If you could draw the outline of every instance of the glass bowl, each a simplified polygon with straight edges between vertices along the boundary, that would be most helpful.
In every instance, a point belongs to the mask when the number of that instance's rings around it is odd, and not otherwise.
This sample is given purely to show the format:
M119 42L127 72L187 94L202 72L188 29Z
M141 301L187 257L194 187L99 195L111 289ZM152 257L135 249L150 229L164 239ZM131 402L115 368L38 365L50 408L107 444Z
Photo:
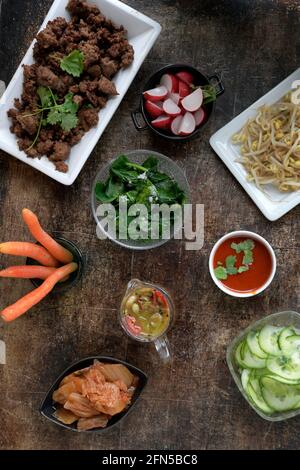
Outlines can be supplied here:
M236 384L241 393L250 406L256 411L256 413L264 419L273 422L280 421L300 415L300 409L281 412L277 412L271 415L266 414L256 407L256 405L250 401L242 386L240 373L239 372L239 368L235 360L235 352L238 345L247 335L252 330L259 329L268 324L276 326L284 326L293 325L298 328L300 328L300 314L293 311L284 311L267 316L252 324L240 333L230 344L227 349L227 353L226 358L229 369Z
M119 245L123 247L135 250L146 250L158 247L169 241L169 239L143 240L134 240L128 239L126 240L114 238L109 232L105 230L97 213L97 209L101 203L95 198L95 188L97 182L105 182L109 175L109 170L113 161L113 160L100 169L100 170L96 175L92 188L91 202L93 214L97 225L97 229L103 235ZM158 168L176 181L181 189L186 193L186 203L188 203L190 199L190 187L186 177L183 171L174 161L162 154L148 150L135 150L133 151L125 151L121 153L127 156L130 161L141 165L149 156L153 156L157 158L159 162ZM174 231L171 230L171 240L174 236Z

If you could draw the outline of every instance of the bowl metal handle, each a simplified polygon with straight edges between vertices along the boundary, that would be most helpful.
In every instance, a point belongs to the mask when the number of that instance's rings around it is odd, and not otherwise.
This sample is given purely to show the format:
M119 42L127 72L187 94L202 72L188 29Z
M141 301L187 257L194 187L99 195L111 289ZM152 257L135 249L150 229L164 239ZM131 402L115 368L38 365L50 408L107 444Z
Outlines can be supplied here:
M131 112L131 116L135 127L138 131L142 131L147 129L148 125L147 126L146 122L144 126L140 125L138 116L142 116L142 114L140 110L138 109L136 110Z
M217 97L221 95L225 92L225 88L222 81L221 77L217 74L216 73L214 74L209 76L208 79L214 87L216 90L216 95Z

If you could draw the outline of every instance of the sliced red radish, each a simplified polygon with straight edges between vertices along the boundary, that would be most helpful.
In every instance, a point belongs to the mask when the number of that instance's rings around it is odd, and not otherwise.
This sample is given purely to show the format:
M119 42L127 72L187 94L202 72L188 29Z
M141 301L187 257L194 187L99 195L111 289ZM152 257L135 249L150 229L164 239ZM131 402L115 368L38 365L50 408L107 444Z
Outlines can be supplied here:
M179 106L176 105L172 99L168 98L163 104L163 108L164 112L170 116L175 117L181 114L181 110Z
M182 99L183 98L187 96L191 93L191 87L186 83L182 81L179 81L179 95Z
M166 87L164 86L160 86L153 89L145 91L143 94L145 98L146 99L152 101L160 101L166 98L168 94L168 91Z
M160 84L161 86L165 86L167 89L169 93L177 93L178 91L178 78L174 75L169 74L165 74L161 77Z
M169 98L177 105L179 105L180 98L179 93L170 93Z
M145 103L145 107L146 111L150 114L150 116L154 118L158 117L163 114L163 103L159 101L155 102L152 102L148 100Z
M142 329L139 325L136 325L136 318L128 315L125 315L125 319L127 326L128 331L135 336L137 336L141 333Z
M178 79L190 85L191 84L192 84L194 79L193 75L190 72L184 71L177 73L176 76Z
M179 135L179 129L183 118L180 114L180 116L178 116L172 121L171 128L172 133L176 135Z
M201 88L200 87L184 98L181 102L183 107L186 111L193 112L197 111L201 106L203 101L203 93Z
M195 129L196 125L194 117L190 112L186 112L182 119L178 132L178 135L183 136L189 135L193 133Z
M163 129L168 129L171 123L171 117L166 115L163 115L159 117L151 122L152 125L156 128Z
M196 126L197 127L201 125L205 118L205 112L202 107L199 110L194 113L194 115Z

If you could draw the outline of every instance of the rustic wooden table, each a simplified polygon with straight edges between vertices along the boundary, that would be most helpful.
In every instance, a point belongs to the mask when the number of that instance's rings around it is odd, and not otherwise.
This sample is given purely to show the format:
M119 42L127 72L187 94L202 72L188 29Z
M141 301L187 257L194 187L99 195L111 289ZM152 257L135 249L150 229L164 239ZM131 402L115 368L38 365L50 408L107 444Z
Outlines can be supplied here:
M155 0L126 0L128 4L159 21L163 28L161 36L143 66L120 107L74 185L66 188L4 153L0 154L0 240L24 239L28 236L21 222L21 209L26 206L37 212L48 229L77 242L87 257L87 270L80 286L59 297L52 296L13 324L0 326L0 336L7 344L7 366L0 366L0 448L9 449L224 449L299 448L300 418L272 425L258 417L246 403L235 386L225 363L226 346L242 328L265 315L287 309L299 310L299 207L274 224L266 220L208 145L210 135L298 67L300 55L299 31L300 6L296 0ZM155 251L136 253L122 249L108 241L98 241L90 206L91 183L97 170L118 153L133 148L153 149L172 157L185 171L192 188L194 202L205 204L205 246L198 252L185 251L184 242L173 241ZM39 404L49 385L64 368L76 359L95 354L111 355L138 365L150 375L149 384L138 406L121 425L101 436L66 432L44 420L38 413ZM179 61L194 65L206 73L221 72L227 91L218 101L215 114L199 139L179 146L159 139L149 132L136 133L129 112L137 106L139 90L149 75L164 64ZM249 300L237 300L226 296L212 284L207 267L209 253L215 241L226 232L240 228L252 230L266 237L275 249L278 261L278 272L273 284L262 296ZM162 366L154 350L127 340L117 322L118 307L126 284L133 277L144 278L164 285L173 292L177 311L176 322L169 335L174 359L169 366ZM52 0L0 0L0 79L8 83L50 6ZM10 304L30 289L29 281L2 280L0 286L0 308ZM1 257L1 267L12 261Z

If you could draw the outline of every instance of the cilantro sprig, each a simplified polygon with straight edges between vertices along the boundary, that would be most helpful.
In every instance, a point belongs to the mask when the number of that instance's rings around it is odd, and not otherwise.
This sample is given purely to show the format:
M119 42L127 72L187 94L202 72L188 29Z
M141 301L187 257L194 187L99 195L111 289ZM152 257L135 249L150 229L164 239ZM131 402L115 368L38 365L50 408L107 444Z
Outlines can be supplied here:
M78 125L78 121L77 112L79 107L73 100L73 93L68 93L64 98L64 103L58 104L58 98L49 87L39 86L37 92L41 103L38 109L33 113L22 116L23 119L30 116L40 115L40 119L36 136L27 151L34 147L38 139L42 127L49 125L59 125L64 131L68 132Z
M74 77L80 77L84 70L84 62L85 58L83 53L79 50L76 49L62 59L60 59L60 65L61 69Z
M228 277L228 275L236 275L248 271L250 267L253 262L253 251L255 244L253 240L248 239L244 241L239 243L232 243L231 248L237 253L235 254L243 253L242 265L238 267L236 266L237 260L237 255L230 255L225 258L225 267L222 262L218 262L217 266L214 270L215 276L220 280L226 280Z

